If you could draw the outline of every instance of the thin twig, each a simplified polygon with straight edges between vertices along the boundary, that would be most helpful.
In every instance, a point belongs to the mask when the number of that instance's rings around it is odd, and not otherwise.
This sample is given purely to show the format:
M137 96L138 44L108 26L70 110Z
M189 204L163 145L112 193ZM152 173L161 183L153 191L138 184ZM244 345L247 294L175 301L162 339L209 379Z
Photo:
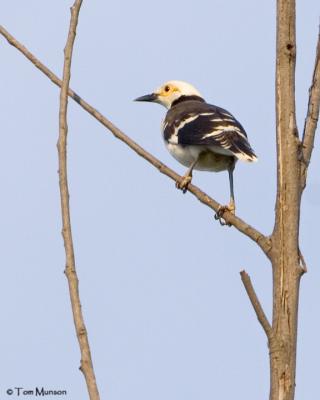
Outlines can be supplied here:
M307 273L308 271L307 265L305 261L304 257L299 247L298 250L299 262L302 274Z
M115 137L121 140L140 156L156 167L159 171L175 181L180 180L181 176L169 168L155 157L149 153L140 146L125 134L98 111L84 100L71 89L67 92L71 98L109 130L113 133ZM271 249L271 243L270 239L248 224L238 217L227 211L222 215L227 224L233 225L234 227L257 243L267 255ZM43 64L0 25L0 33L7 39L9 43L20 51L24 55L42 72L54 83L61 88L61 80L50 70ZM194 185L190 184L187 189L201 202L215 211L218 211L220 204Z
M307 172L311 157L314 145L315 135L316 130L319 116L320 98L320 27L319 29L315 63L313 75L312 84L309 90L309 96L307 116L306 116L304 129L302 143L301 186L302 191L306 187Z
M247 293L255 312L258 319L265 332L270 343L272 339L272 332L273 334L272 328L266 316L257 296L252 284L250 277L247 273L247 272L243 270L243 271L240 272L241 278Z
M80 368L84 375L91 400L99 400L99 395L92 363L91 355L87 333L82 313L79 292L78 279L76 271L70 217L69 198L67 174L67 119L68 93L70 78L70 72L72 55L79 13L82 2L82 0L76 0L71 9L71 18L67 42L64 51L64 60L63 77L60 94L59 127L59 139L57 144L59 160L59 179L61 202L62 221L63 225L62 233L64 241L66 256L66 267L65 271L68 281L74 322L81 353L81 364Z

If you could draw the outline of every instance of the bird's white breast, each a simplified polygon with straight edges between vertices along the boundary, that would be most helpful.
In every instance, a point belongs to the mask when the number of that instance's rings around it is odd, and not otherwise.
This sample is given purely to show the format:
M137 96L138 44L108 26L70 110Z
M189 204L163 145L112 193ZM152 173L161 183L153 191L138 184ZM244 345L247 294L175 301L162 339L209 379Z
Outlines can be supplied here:
M197 158L198 161L194 169L198 170L211 171L217 172L225 170L230 166L233 161L233 157L229 155L220 154L212 151L206 146L193 145L184 146L176 144L165 142L167 148L171 155L184 166L189 167Z
M194 147L192 146L182 146L178 144L168 143L170 142L165 142L167 148L171 155L184 166L189 167L196 159L198 154L194 154L191 150L191 147Z

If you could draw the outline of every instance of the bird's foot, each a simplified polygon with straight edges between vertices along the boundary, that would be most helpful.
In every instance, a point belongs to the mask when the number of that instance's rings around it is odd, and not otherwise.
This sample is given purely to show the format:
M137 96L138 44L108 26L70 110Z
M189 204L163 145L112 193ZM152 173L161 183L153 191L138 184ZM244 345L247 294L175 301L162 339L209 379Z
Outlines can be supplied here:
M235 208L234 204L228 204L230 205L220 206L214 217L217 220L219 220L219 223L223 226L227 226L231 227L231 224L226 222L223 218L224 213L227 211L232 212L230 213L235 214Z
M184 194L185 193L186 193L188 186L192 179L192 176L188 175L186 175L182 177L182 179L176 182L176 188L182 190Z

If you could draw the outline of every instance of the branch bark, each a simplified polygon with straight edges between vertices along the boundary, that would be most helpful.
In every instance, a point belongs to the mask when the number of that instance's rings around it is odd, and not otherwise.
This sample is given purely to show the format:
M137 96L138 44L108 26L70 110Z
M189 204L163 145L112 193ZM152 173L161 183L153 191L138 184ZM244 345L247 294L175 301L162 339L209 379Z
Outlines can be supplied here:
M274 335L270 348L270 365L271 379L270 400L293 400L295 389L297 331L298 302L299 298L299 285L301 274L299 251L299 226L301 195L300 184L301 171L299 158L300 144L296 122L295 99L295 72L296 50L295 23L295 0L277 0L277 46L276 69L276 110L277 140L277 194L275 227L271 238L273 245L271 258L273 269L273 320L272 324Z
M182 177L172 170L136 143L93 107L84 100L71 89L69 87L68 95L103 125L112 132L115 137L119 139L127 145L140 156L150 163L162 173L177 182ZM225 212L223 217L227 223L232 225L242 233L256 242L268 257L271 249L271 243L270 238L264 235L256 229L238 217L229 212ZM10 44L16 48L57 86L61 87L61 80L48 68L42 63L28 50L0 25L0 34L6 38ZM191 183L188 187L189 192L193 194L199 201L216 212L219 208L220 204L200 189Z
M319 29L318 37L314 70L313 75L312 84L309 90L309 96L307 116L306 116L304 129L302 143L301 168L301 190L303 191L306 185L308 167L310 162L314 144L316 130L319 116L320 96L320 31Z
M253 287L250 277L247 273L247 272L243 270L243 271L240 272L241 278L249 298L256 314L257 318L265 332L269 342L269 344L272 340L273 333L272 328L266 316L259 300Z
M82 0L76 0L71 9L71 17L69 31L67 41L64 52L64 60L63 77L60 94L59 125L59 139L57 144L59 160L59 179L61 203L62 221L63 226L62 233L64 242L66 257L66 267L65 272L68 282L74 322L81 353L81 364L80 368L83 373L85 378L90 399L93 400L99 400L99 395L92 362L87 332L82 313L79 292L79 284L76 270L72 234L70 215L67 170L67 134L68 130L67 125L68 89L69 89L71 62L78 18Z

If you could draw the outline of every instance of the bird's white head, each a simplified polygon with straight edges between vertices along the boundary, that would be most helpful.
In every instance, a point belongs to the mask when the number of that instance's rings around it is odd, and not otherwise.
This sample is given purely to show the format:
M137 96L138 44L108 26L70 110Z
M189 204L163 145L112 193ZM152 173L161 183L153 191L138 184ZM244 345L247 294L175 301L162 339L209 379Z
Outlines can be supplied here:
M190 84L183 81L179 81L173 80L167 82L158 88L152 93L144 96L139 97L134 101L146 101L159 103L169 109L174 101L178 99L182 96L196 96L202 98L202 97L198 90Z

